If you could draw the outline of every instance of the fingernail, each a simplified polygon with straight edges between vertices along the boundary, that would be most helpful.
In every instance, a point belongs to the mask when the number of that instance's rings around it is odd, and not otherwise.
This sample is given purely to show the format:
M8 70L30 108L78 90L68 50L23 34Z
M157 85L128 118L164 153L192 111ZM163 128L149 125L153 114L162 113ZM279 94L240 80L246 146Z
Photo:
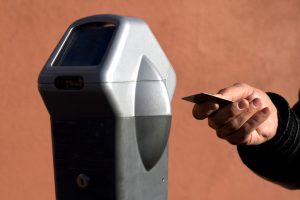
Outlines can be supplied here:
M218 104L214 104L210 106L210 108L206 113L207 117L208 116L217 110L218 110L219 107Z
M238 104L239 109L241 109L241 110L246 108L247 107L247 103L243 100L241 100Z
M253 100L252 103L255 108L256 106L256 108L261 106L261 102L260 99L257 98Z
M265 115L268 115L270 112L269 108L267 107L266 107L260 111Z
M215 110L209 110L206 114L207 116L211 115L214 111Z

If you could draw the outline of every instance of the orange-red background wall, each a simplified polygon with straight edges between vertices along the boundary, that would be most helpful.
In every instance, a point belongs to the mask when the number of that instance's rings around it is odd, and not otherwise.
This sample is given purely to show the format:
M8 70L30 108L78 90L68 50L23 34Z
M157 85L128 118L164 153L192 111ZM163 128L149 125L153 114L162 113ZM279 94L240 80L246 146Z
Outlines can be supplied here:
M208 128L206 121L195 121L191 114L192 104L180 100L183 96L199 92L214 92L236 82L245 82L267 91L273 91L281 94L292 104L296 103L298 90L300 86L300 0L294 0L142 0L0 0L0 155L0 200L55 200L49 116L37 90L37 82L38 74L67 27L78 18L96 14L113 13L140 17L149 24L169 58L177 73L177 87L173 102L173 121L170 142L169 173L169 200L263 200L267 199L278 200L299 200L300 191L289 191L259 178L242 164L234 147L216 137L214 132Z

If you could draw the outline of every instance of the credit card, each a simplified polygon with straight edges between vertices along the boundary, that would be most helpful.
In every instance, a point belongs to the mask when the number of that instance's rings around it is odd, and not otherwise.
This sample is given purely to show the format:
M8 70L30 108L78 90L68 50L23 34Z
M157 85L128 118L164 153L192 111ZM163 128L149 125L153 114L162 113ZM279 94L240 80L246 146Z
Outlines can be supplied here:
M220 107L222 107L231 103L233 103L233 101L226 99L218 97L208 93L199 93L194 95L183 97L182 99L193 103L200 104L206 102L213 102L219 104Z

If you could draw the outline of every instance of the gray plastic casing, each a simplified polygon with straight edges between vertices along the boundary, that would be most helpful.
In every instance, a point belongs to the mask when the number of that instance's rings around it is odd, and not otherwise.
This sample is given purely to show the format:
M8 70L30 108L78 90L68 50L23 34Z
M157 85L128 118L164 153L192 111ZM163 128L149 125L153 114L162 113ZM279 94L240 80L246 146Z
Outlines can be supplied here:
M46 63L39 76L39 90L51 117L55 175L56 173L56 196L58 200L80 199L88 200L93 199L122 200L167 200L168 196L168 140L171 123L171 102L176 84L176 75L169 61L147 24L142 20L136 18L113 15L97 15L78 20L69 27ZM67 177L59 177L67 173L74 174L87 169L75 167L68 163L68 167L60 167L58 158L66 152L60 150L61 145L66 145L58 138L66 132L72 132L76 135L88 133L94 137L100 130L113 136L113 150L110 155L115 159L113 172L107 172L109 181L113 182L115 194L106 198L93 197L93 193L76 189L65 190ZM93 22L114 23L117 27L110 44L101 63L95 66L70 66L66 67L54 66L54 62L63 48L65 43L75 27ZM84 87L79 90L64 90L56 88L55 79L60 76L82 76L84 81ZM70 149L77 145L75 139L67 139L70 144L64 147L68 153L78 153L79 149ZM93 129L85 124L101 124L102 127ZM64 160L70 160L76 162L68 157ZM105 190L100 187L96 190ZM108 122L113 118L113 123ZM101 161L102 157L96 157Z

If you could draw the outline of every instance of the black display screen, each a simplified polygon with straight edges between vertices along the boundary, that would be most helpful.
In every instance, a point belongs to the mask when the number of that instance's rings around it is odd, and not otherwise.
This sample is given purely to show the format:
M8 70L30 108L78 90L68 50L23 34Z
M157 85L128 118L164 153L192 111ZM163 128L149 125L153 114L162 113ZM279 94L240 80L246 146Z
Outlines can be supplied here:
M74 28L74 29L64 45L62 49L54 63L54 66L91 66L98 65L102 60L107 50L113 35L116 26L112 24L96 23L88 23Z

